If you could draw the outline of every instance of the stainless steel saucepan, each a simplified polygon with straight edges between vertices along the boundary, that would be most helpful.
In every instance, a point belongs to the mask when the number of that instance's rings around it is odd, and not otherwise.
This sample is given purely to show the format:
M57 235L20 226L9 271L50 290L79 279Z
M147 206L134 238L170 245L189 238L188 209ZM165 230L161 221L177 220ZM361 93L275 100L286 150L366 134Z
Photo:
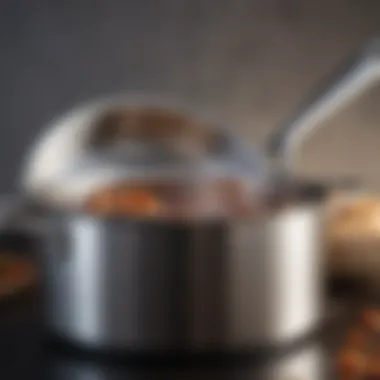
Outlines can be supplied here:
M85 347L127 349L145 352L178 349L193 352L232 350L287 344L312 332L321 322L322 287L319 206L326 192L322 187L296 180L292 171L292 163L299 144L328 116L339 109L380 76L380 45L377 41L365 48L349 67L301 107L269 140L269 159L259 159L237 139L209 123L203 124L191 115L179 112L175 125L206 131L194 140L198 149L187 151L173 138L168 146L148 138L154 133L158 111L163 126L170 124L174 110L169 107L156 107L152 118L152 107L158 104L132 104L119 99L95 104L76 111L58 122L33 146L22 180L27 196L55 213L49 217L45 232L48 249L44 254L47 319L49 327L58 335ZM80 204L96 190L120 181L157 181L165 185L179 185L185 202L192 205L181 218L156 216L151 218L99 216L84 211ZM124 111L133 120L131 130L136 131L136 126L145 126L149 137L131 134L135 148L116 150L113 138L100 147L90 144L103 116L113 112L116 108ZM215 183L231 179L245 190L239 193L252 206L245 215L226 207L227 199L216 191L207 193ZM111 136L118 136L120 130L114 125L106 127ZM215 144L202 144L213 135Z

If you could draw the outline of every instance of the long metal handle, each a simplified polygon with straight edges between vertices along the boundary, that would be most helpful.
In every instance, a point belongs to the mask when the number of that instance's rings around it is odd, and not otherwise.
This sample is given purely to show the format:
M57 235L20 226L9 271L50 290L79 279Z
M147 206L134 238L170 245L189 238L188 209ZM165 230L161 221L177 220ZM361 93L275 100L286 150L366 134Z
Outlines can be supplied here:
M340 69L325 85L297 109L295 113L278 129L269 141L268 149L270 155L283 170L288 171L292 168L295 153L300 144L312 133L313 133L321 126L323 121L347 105L373 84L380 78L380 38L370 43L358 54L345 67Z

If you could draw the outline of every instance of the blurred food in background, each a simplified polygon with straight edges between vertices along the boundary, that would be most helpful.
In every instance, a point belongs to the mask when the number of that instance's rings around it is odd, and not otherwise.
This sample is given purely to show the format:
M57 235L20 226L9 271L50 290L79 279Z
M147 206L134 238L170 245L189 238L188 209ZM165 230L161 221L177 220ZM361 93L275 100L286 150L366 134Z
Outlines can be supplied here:
M36 278L36 269L34 264L29 260L20 256L20 255L10 252L2 252L0 255L0 299L15 295L22 293L30 288L35 284Z
M328 269L337 274L359 276L367 279L376 284L380 284L377 278L380 277L380 195L374 194L347 194L341 193L332 195L327 203L325 225L327 257Z
M337 366L338 378L343 380L350 379L380 379L380 341L378 337L379 332L380 308L374 308L367 308L360 313L354 322L347 336L345 343L338 356Z

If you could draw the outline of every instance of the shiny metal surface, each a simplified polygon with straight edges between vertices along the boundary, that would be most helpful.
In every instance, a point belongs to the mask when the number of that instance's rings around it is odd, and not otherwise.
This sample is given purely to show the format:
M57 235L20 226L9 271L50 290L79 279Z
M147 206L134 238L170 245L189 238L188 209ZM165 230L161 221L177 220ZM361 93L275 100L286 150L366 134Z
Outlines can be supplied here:
M139 349L169 348L183 346L188 343L197 344L219 344L223 337L225 315L220 292L225 285L223 264L226 256L223 226L211 226L200 228L185 228L178 225L166 225L162 223L152 223L120 221L103 221L83 216L75 216L59 221L51 242L51 249L47 252L46 285L49 308L48 312L49 322L55 330L63 335L93 346L127 347Z
M232 334L231 338L234 343L248 345L252 342L269 342L273 344L280 344L308 333L320 323L323 298L321 286L321 256L319 233L319 225L320 219L317 204L299 204L281 210L274 215L251 225L244 225L236 229L235 245L230 257L231 281L230 285L232 295L230 309Z
M317 214L312 206L285 211L272 218L247 225L210 223L187 225L154 222L93 219L84 215L73 215L58 219L51 234L45 269L49 326L59 335L92 348L129 348L139 350L182 348L200 350L249 348L259 345L278 344L290 341L311 331L320 321L319 304L321 299L319 286L318 257Z
M135 141L131 141L126 138L120 139L100 148L90 143L99 133L99 118L117 109L124 109L126 113L133 113L136 108L145 110L148 114L151 107L166 111L169 123L172 113L180 115L178 129L181 130L181 124L189 123L195 117L183 106L179 106L177 102L167 100L161 95L145 98L124 95L108 97L82 105L67 113L50 125L38 139L27 156L21 178L21 188L30 196L40 201L67 206L74 203L79 203L91 192L105 184L126 178L127 179L137 175L147 177L153 170L168 171L168 167L162 167L170 165L170 175L180 165L189 164L189 157L184 157L184 152L189 153L181 144L181 139L177 135L174 147L177 152L160 152L157 146L153 149L144 142L139 148ZM200 113L195 113L198 129L201 125L209 137L219 142L214 150L209 148L204 152L194 157L194 151L190 155L193 160L212 162L214 166L222 165L224 169L231 165L235 172L246 170L243 174L261 183L265 182L266 166L259 155L254 155L246 144L213 120ZM101 130L109 127L109 125L103 125ZM155 126L154 118L149 122ZM145 154L148 149L149 155ZM174 157L176 162L172 163Z

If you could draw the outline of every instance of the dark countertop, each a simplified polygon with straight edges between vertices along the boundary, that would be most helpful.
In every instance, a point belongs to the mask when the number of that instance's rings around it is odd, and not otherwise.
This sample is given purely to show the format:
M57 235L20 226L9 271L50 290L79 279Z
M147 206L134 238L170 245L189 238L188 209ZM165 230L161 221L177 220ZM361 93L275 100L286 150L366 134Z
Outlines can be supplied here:
M347 323L343 324L341 319L337 318L330 324L320 336L309 341L292 352L279 357L273 361L266 361L261 363L238 365L213 364L208 366L195 364L176 366L171 365L163 366L152 365L148 362L132 365L112 364L79 356L72 352L59 349L47 343L43 330L40 308L41 304L36 294L30 294L2 305L0 309L0 380L36 379L40 378L76 380L76 379L113 380L134 378L143 379L191 379L270 379L274 380L287 378L291 375L301 379L319 380L334 379L332 361L347 329ZM342 307L335 316L341 315L345 313Z

